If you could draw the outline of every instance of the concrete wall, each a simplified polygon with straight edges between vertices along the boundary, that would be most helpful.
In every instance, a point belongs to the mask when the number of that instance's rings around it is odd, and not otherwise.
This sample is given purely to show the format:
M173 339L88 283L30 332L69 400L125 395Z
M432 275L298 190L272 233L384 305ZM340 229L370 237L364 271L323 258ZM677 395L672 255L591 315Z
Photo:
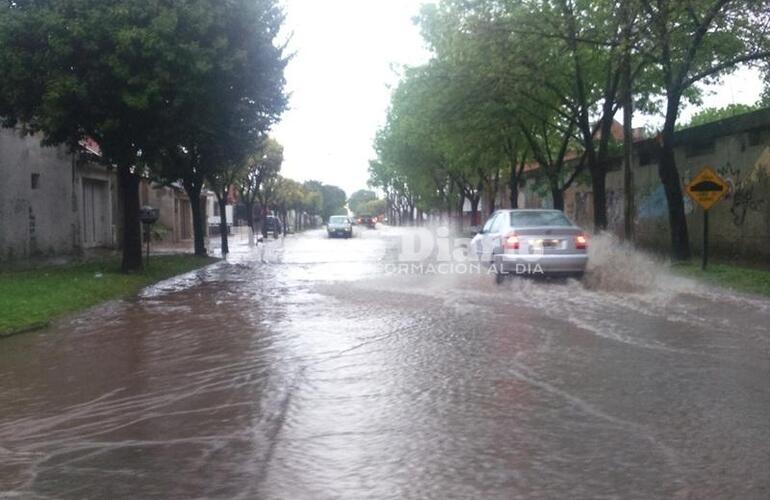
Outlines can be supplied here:
M190 240L192 236L192 228L191 224L192 216L189 202L182 208L182 201L187 202L187 196L177 189L166 186L152 184L148 181L142 181L140 192L141 205L159 209L159 218L156 228L161 225L166 231L161 240L166 243L178 243ZM186 218L179 212L185 208L189 213ZM183 228L183 222L189 224L188 228Z
M703 168L709 166L721 174L732 186L732 193L710 210L710 239L712 251L716 254L747 259L770 259L770 151L770 129L741 132L704 141L700 144L682 143L676 149L676 159L683 186ZM658 174L658 166L654 156L637 151L634 162L636 217L635 221L638 243L665 252L670 248L667 202ZM609 229L619 234L623 232L623 212L624 198L622 169L618 168L608 174L607 185ZM579 225L590 228L593 220L592 195L588 185L577 185L565 194L565 210ZM694 252L698 253L702 245L703 211L685 195L686 210L691 243Z
M41 147L39 137L21 137L16 130L0 129L0 263L14 260L72 254L81 251L83 247L83 180L88 179L103 183L104 195L96 207L95 218L103 222L104 231L99 239L100 245L111 246L114 242L116 206L114 174L99 166L73 162L73 156L61 147ZM33 187L33 175L36 179Z
M38 256L50 256L71 251L79 241L78 232L77 208L73 194L73 175L72 158L61 148L41 148L37 137L21 138L15 130L1 129L0 134L0 220L0 261L20 259ZM32 189L32 174L39 176L37 188Z

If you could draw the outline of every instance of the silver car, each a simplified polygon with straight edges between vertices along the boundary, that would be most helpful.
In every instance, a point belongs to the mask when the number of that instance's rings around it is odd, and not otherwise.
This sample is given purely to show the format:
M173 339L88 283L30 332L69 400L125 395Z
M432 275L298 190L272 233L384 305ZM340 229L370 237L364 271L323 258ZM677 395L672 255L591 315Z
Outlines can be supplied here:
M330 238L338 236L349 238L353 236L352 222L350 220L347 216L330 216L327 226L327 231Z
M501 282L505 275L521 275L536 276L553 275L583 277L588 261L587 248L588 241L586 233L574 224L559 210L514 210L498 210L490 217L481 230L472 240L470 248L482 262L487 262L494 266L497 281Z

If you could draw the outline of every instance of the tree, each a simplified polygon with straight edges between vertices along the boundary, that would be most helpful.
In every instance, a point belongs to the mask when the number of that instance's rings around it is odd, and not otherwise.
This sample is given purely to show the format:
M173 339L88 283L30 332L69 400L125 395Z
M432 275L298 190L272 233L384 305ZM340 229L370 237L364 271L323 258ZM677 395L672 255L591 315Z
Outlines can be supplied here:
M643 0L646 37L656 42L650 54L662 84L665 101L665 121L660 135L659 174L667 200L673 258L680 260L688 259L691 254L682 188L682 180L678 171L674 151L674 138L682 100L688 98L697 98L696 84L703 81L714 81L742 64L769 58L770 29L768 1L706 0L683 2L676 0Z
M467 167L460 157L471 154L455 146L453 139L456 128L449 129L446 105L449 100L444 88L439 85L444 77L439 67L434 64L425 67L408 69L402 81L393 94L386 124L378 133L374 143L379 159L370 164L370 185L381 188L385 191L391 212L389 216L394 223L413 223L415 208L423 210L446 208L448 213L456 201L462 202L463 198L453 199L451 193L456 187L478 197L476 173L477 168Z
M239 178L242 174L243 165L238 163L223 160L218 164L218 168L209 170L206 176L207 183L210 189L214 191L219 208L220 220L219 225L221 244L221 255L226 256L229 252L229 247L228 238L229 232L226 207L231 200L232 189Z
M321 189L322 197L322 218L327 222L330 216L340 214L346 214L345 206L347 199L346 193L339 187L331 185L322 185Z
M283 48L275 42L283 22L283 14L274 0L233 0L213 3L205 0L196 0L181 7L174 29L179 50L177 56L185 76L163 112L168 126L163 129L163 178L170 180L181 179L191 200L198 199L206 181L216 191L220 207L224 206L229 192L249 158L258 153L268 131L286 107L287 98L284 92L284 71L287 61ZM193 204L193 221L197 253L205 253L203 215ZM227 251L227 232L223 226L223 252ZM223 215L219 225L226 225Z
M379 199L374 199L367 202L361 207L361 211L360 213L364 214L377 216L385 214L387 209L387 204L385 200Z
M288 232L288 214L289 210L298 210L302 205L305 193L302 185L294 180L281 177L278 180L275 196L274 207L281 218L284 235ZM299 216L298 211L295 215Z
M159 111L165 104L164 88L169 84L160 67L164 58L158 53L157 39L162 36L162 26L168 19L168 8L149 13L145 1L105 2L98 0L53 0L45 2L11 2L0 9L0 65L4 72L0 84L0 115L5 126L13 126L20 122L27 132L41 132L45 144L65 144L74 150L82 139L91 138L99 143L105 162L116 166L122 215L123 271L136 271L142 267L139 209L139 188L140 178L156 150L157 127L162 121Z
M86 136L99 142L106 161L117 166L123 217L123 270L141 269L141 242L138 216L140 176L150 174L167 183L181 179L191 201L194 222L196 254L205 254L203 216L199 200L207 173L240 155L276 121L285 104L283 72L286 62L282 48L273 44L284 19L274 0L188 1L182 4L147 0L104 1L98 0L51 0L43 2L13 2L0 10L0 66L6 71L0 85L0 113L6 126L22 122L27 129L44 133L46 143L65 143L73 147Z
M323 203L322 182L312 180L302 183L306 193L306 197L304 205L305 211L312 219L321 216L323 209Z
M361 208L370 201L378 199L375 192L368 190L359 190L351 195L348 201L348 207L354 214L358 214L363 213Z
M489 124L495 113L508 108L507 133L495 139L504 145L512 206L516 205L517 189L525 161L516 158L539 150L540 178L549 184L555 207L560 207L563 189L575 174L568 169L589 170L593 194L595 227L603 230L607 225L606 176L609 169L614 118L620 105L619 90L626 58L632 54L621 50L625 27L636 20L620 15L617 0L535 0L528 2L481 0L462 1L446 0L430 25L428 34L438 41L432 45L460 62L460 66L472 67L471 76L482 83L471 95L493 103L484 114ZM557 156L561 149L560 145L566 145L565 154L583 158L578 162L568 162ZM630 77L634 79L644 67L644 60L635 61ZM629 12L636 0L627 0L621 3ZM523 139L511 122L518 123L524 135ZM643 45L635 36L631 41L635 47ZM481 109L474 100L475 109Z
M254 245L253 236L257 231L254 214L259 192L262 184L265 179L277 176L280 171L283 161L283 148L275 139L269 138L260 144L260 148L258 152L248 157L240 176L236 180L235 184L237 188L240 200L246 208L246 215L250 230L249 243Z
M620 106L619 91L624 63L631 63L623 59L624 53L621 49L623 19L614 1L559 0L552 10L548 7L551 2L541 0L530 15L533 22L542 21L542 26L535 28L541 32L533 37L528 35L530 47L554 44L546 59L537 58L536 69L541 69L544 64L552 68L561 68L561 78L552 78L553 71L544 73L552 81L543 83L561 104L556 110L561 116L575 126L580 142L581 154L591 176L594 222L594 227L599 230L607 229L606 175L609 169L609 145L612 139L611 131L615 116ZM631 0L625 0L624 7L628 10ZM529 52L538 58L542 51ZM555 26L557 30L549 32L549 26ZM599 117L592 120L592 114Z
M377 137L378 161L370 167L374 185L384 188L392 205L430 197L442 183L425 191L426 179L439 172L445 173L459 193L460 204L467 198L475 209L480 192L494 193L501 174L500 148L506 161L512 195L524 160L515 160L522 149L540 164L539 181L548 185L556 208L563 206L563 193L587 168L593 192L595 227L602 230L607 224L605 180L613 150L611 132L617 110L624 106L624 154L627 165L624 185L629 202L625 208L627 234L633 217L630 157L633 138L631 124L635 108L656 113L661 93L665 102L665 125L661 134L660 175L668 201L672 243L676 258L690 256L681 185L673 154L673 136L682 99L698 100L697 82L711 82L740 65L770 58L770 0L697 0L685 2L670 0L541 0L445 0L424 7L419 20L425 39L435 55L426 66L408 70L394 93L386 125Z

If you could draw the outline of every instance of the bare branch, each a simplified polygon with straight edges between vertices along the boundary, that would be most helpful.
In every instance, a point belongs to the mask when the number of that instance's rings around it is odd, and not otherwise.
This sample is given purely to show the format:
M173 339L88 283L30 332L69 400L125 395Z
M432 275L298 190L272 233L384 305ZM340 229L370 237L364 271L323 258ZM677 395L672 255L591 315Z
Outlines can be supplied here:
M682 88L686 88L703 79L740 64L765 59L770 57L770 51L761 51L735 58L716 65L706 70L691 77L683 82Z

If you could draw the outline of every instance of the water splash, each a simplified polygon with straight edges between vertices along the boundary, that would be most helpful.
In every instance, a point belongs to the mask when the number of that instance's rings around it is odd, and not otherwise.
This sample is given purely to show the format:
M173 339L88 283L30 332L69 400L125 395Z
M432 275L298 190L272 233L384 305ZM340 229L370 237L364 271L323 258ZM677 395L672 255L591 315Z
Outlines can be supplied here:
M661 285L669 274L667 263L662 259L640 251L629 244L622 242L615 236L606 232L595 236L591 240L589 246L589 262L584 282L586 288L599 291L627 293L645 293L660 289Z

